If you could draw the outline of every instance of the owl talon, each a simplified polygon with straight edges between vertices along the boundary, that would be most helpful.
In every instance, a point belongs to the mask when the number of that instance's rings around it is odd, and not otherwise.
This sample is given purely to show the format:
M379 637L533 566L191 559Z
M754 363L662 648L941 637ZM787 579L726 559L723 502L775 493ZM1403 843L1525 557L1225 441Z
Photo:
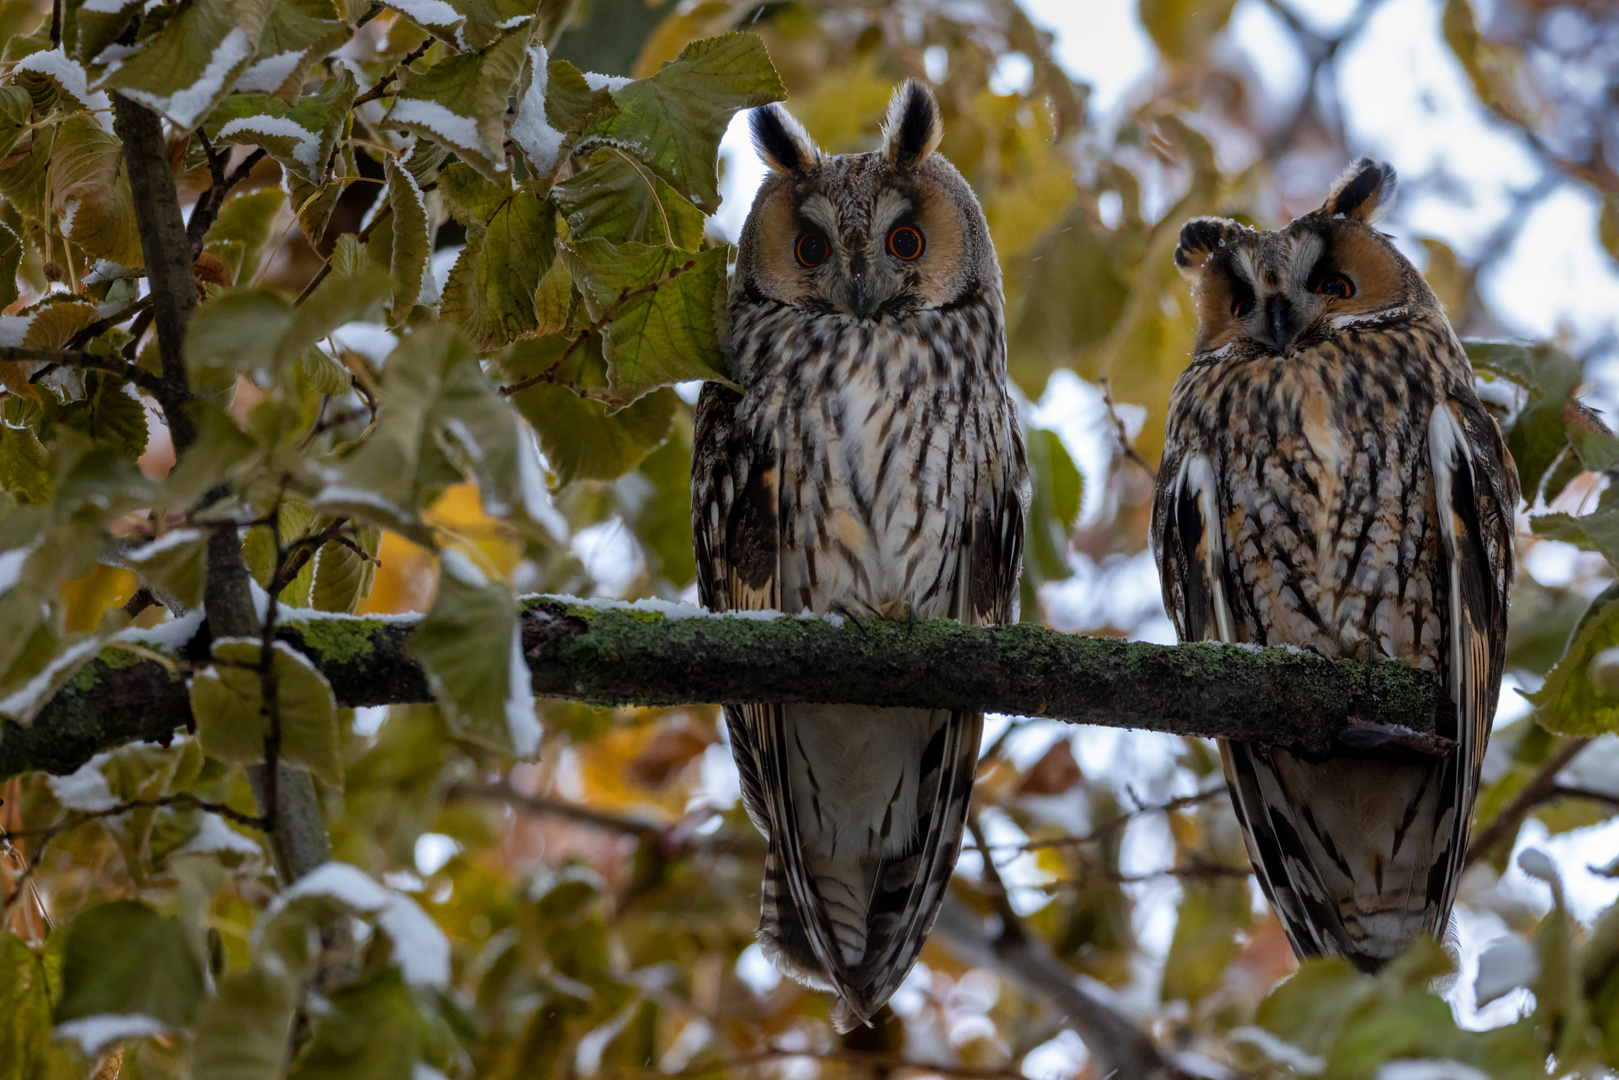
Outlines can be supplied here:
M845 604L838 603L831 606L831 611L848 620L857 630L863 638L868 638L867 633L861 621Z

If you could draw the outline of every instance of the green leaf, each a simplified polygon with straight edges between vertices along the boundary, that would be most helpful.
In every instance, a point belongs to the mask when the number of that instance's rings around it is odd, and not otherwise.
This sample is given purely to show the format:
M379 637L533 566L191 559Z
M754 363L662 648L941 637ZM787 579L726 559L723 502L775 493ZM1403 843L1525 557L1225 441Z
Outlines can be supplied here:
M330 0L278 0L259 39L258 50L253 62L236 82L235 93L266 93L280 98L290 105L298 103L310 64L349 40L352 31Z
M49 184L51 207L61 221L72 217L69 238L91 256L130 267L143 267L143 255L134 217L133 202L120 141L88 116L76 115L61 122L50 149Z
M318 184L324 176L358 88L352 73L340 68L339 74L326 82L319 94L302 97L293 105L275 96L235 94L225 99L209 117L205 128L215 142L261 147L295 179L306 184Z
M149 1016L170 1027L189 1027L203 991L203 968L178 917L162 915L146 904L135 900L120 900L94 906L82 912L66 927L62 971L63 993L53 1016L57 1023L100 1014L137 1014Z
M526 24L537 13L534 0L449 0L445 3L427 4L407 2L389 4L412 23L462 51L481 48L499 36L503 30Z
M49 503L52 493L52 483L47 451L31 427L6 422L0 425L0 485L23 505L43 506Z
M265 761L264 740L269 730L261 711L260 642L239 638L214 640L212 651L214 666L193 680L189 693L202 747L211 757L233 762L258 763ZM273 664L281 734L280 759L304 767L329 784L341 785L342 775L336 707L330 684L309 660L284 643L276 641Z
M715 307L723 302L727 248L714 248L695 254L676 249L631 243L616 247L597 236L564 247L564 257L593 322L605 322L603 351L608 364L609 384L614 393L630 401L654 389L691 379L729 380L720 347Z
M362 272L352 275L330 274L303 303L294 309L291 323L277 344L276 359L279 365L301 360L324 337L339 326L359 318L375 305L381 303L393 293L393 278L379 267L366 267ZM347 390L346 380L341 389Z
M82 432L99 446L133 460L145 451L149 435L145 408L115 376L92 372L85 375L86 397L59 406L48 396L44 399L45 438L54 438L54 429L64 427Z
M1163 1001L1182 1000L1195 1005L1218 986L1227 966L1240 950L1238 935L1251 927L1253 921L1249 888L1247 878L1228 877L1188 882L1186 894L1178 906L1176 927L1165 963L1161 992Z
M519 757L530 757L536 752L542 732L535 711L528 669L524 658L515 597L508 586L485 577L464 555L449 549L441 554L437 591L431 609L409 641L409 652L421 662L433 692L454 734Z
M52 1001L61 995L61 934L55 935L45 949L36 951L13 933L0 934L0 1080L40 1080L45 1077L71 1075L72 1053L65 1047L52 1044Z
M33 107L31 98L25 89L16 85L0 86L0 158L5 157L17 143L30 119Z
M389 319L396 325L406 320L421 293L432 252L432 229L423 193L412 175L388 157L384 161L391 230L390 270L394 285Z
M616 148L602 148L591 157L589 168L553 188L553 195L574 239L599 236L616 243L665 244L696 252L702 245L705 216L666 182Z
M293 322L294 312L290 304L271 290L251 289L225 294L199 306L187 326L185 344L188 373L195 391L209 401L226 401L240 373L269 372L276 360L278 345Z
M1532 516L1530 522L1535 535L1575 545L1581 549L1600 552L1609 562L1611 567L1619 568L1619 489L1609 487L1603 492L1593 513L1579 516L1559 512Z
M469 365L479 373L478 354L452 326L433 322L411 331L385 363L380 391L381 417L370 435L336 464L326 467L326 487L318 496L316 504L329 513L348 515L404 531L424 542L431 539L417 523L417 508L431 503L446 487L462 478L437 447L431 415L449 373L458 365Z
M532 27L525 25L507 31L485 47L449 56L423 71L406 69L401 77L399 93L383 124L409 130L450 150L490 180L505 185L509 180L504 147L507 136L505 118L508 102L515 89L524 63Z
M163 482L163 506L190 508L198 498L254 453L258 446L219 405L199 399L186 407L197 433L197 441L183 454Z
M0 311L8 307L19 298L19 290L17 277L23 253L23 244L17 233L0 222Z
M517 107L510 126L511 137L523 154L532 177L543 182L553 177L559 163L586 128L616 114L618 110L608 89L593 90L580 72L565 61L548 62L547 52L542 44L529 47L517 97Z
M511 400L534 427L547 462L561 485L580 480L612 480L633 469L668 437L676 400L672 391L650 393L626 408L608 414L603 404L585 399L564 387L539 383L512 396ZM540 345L546 338L518 343L518 349Z
M688 439L671 437L641 462L637 477L630 477L618 489L621 514L640 542L652 569L678 588L690 581L696 572L691 533L690 475L691 467L691 450ZM673 397L673 392L665 390L648 396L615 416L620 417L650 402Z
M288 1080L398 1080L412 1076L415 1064L421 1059L425 1038L424 1023L407 988L396 971L384 970L362 983L352 984L324 996L325 1004L311 1040L302 1050L288 1075Z
M1138 13L1141 23L1165 58L1173 60L1185 60L1206 50L1224 28L1235 5L1233 0L1216 0L1212 3L1201 0L1141 0Z
M546 66L548 74L544 90L546 121L557 131L569 134L580 134L617 116L620 110L611 90L605 87L594 88L577 67L565 60L551 60Z
M276 0L193 0L152 34L138 41L134 52L109 66L103 84L156 111L181 130L189 132L217 105L257 55L259 38Z
M654 76L630 83L612 92L620 114L592 127L580 145L599 143L626 147L662 175L672 186L709 214L718 208L717 169L718 145L734 112L785 99L786 93L759 36L737 32L694 42Z
M234 280L239 285L250 283L259 270L277 218L285 200L285 195L279 187L268 187L256 191L232 196L225 203L205 238L205 246L209 248L230 243L240 243L242 252L240 264Z
M555 218L549 202L523 189L506 193L460 165L452 165L440 176L447 196L462 209L467 226L467 243L455 264L444 287L439 311L445 320L459 324L479 346L486 349L506 344L538 328L534 294L555 256Z
M325 395L340 395L348 392L353 386L353 374L341 363L318 348L309 348L298 362L298 370L307 379L315 392Z
M1525 498L1532 503L1546 473L1570 441L1564 413L1581 378L1580 364L1576 360L1552 346L1489 342L1467 342L1464 346L1475 370L1489 378L1503 377L1528 391L1526 401L1505 437L1516 464ZM1557 493L1547 492L1548 499Z
M352 613L360 600L369 595L376 567L349 547L335 541L330 541L321 547L316 562L310 600L311 606L322 611ZM374 559L380 547L381 530L373 525L360 528L355 543Z
M1066 578L1072 573L1068 559L1070 537L1080 504L1082 479L1056 432L1031 428L1026 433L1026 451L1033 489L1033 497L1029 512L1028 540L1025 572L1036 587L1041 582ZM1023 612L1024 619L1039 619L1038 604Z
M207 536L201 529L177 529L128 553L126 558L146 586L165 602L176 601L186 609L196 608L202 601L206 572Z
M1599 598L1593 605L1594 614L1580 626L1563 656L1548 674L1540 689L1527 695L1536 708L1536 721L1549 730L1564 735L1599 735L1619 729L1619 694L1601 692L1592 682L1592 664L1599 654L1619 644L1619 600Z
M195 1080L279 1080L283 1076L293 1016L298 997L296 984L284 974L273 974L260 966L230 973L223 979L216 996L203 1003L199 1012L195 1043L192 1050L192 1075Z

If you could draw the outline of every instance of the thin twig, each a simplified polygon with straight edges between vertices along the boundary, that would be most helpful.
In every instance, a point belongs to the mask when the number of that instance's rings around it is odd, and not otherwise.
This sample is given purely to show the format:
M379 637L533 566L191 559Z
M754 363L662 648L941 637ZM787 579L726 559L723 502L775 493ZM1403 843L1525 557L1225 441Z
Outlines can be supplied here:
M1122 455L1145 472L1149 479L1156 483L1158 471L1137 452L1122 420L1117 413L1109 379L1104 378L1099 382L1106 411L1117 440Z
M674 1072L663 1072L652 1068L616 1070L603 1074L609 1078L648 1077L674 1078L724 1075L735 1069L746 1069L782 1060L801 1059L848 1065L880 1070L910 1070L963 1080L1025 1080L1024 1075L1013 1067L946 1065L908 1061L902 1055L873 1053L851 1050L814 1051L772 1047L767 1049L709 1061Z
M1485 857L1498 842L1516 836L1523 819L1535 808L1555 796L1557 775L1592 741L1587 737L1570 739L1554 754L1487 826L1474 835L1467 856L1467 866Z
M13 889L0 906L0 911L8 912L15 901L21 895L43 859L48 844L57 837L91 821L101 820L143 809L177 807L213 813L242 826L260 831L269 831L269 823L264 819L243 813L221 803L204 800L190 793L177 793L157 798L129 800L99 811L83 812L54 826L25 830L0 830L0 840L29 839L36 841L35 850L22 874L13 881Z
M402 71L424 55L437 39L430 35L423 43L404 57L394 69L383 75L376 85L355 99L350 108L355 108L389 95L388 87L401 76Z
M155 374L126 361L111 357L74 350L17 347L0 347L0 362L41 362L54 365L100 371L111 374L155 395L163 386L163 380ZM42 378L48 369L42 369L33 376L30 381Z

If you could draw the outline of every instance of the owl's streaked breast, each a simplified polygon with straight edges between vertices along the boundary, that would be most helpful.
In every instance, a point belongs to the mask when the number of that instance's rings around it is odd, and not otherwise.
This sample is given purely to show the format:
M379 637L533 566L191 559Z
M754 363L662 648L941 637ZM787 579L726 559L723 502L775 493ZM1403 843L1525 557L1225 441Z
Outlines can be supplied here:
M1218 484L1217 500L1224 524L1226 573L1235 593L1227 599L1240 640L1314 648L1327 656L1364 655L1369 641L1376 655L1398 657L1429 671L1442 667L1444 576L1440 571L1441 549L1426 442L1426 424L1435 402L1431 354L1444 344L1416 325L1404 330L1345 336L1284 360L1267 357L1217 361L1189 371L1177 386L1169 421L1209 455Z
M894 614L906 608L919 619L951 615L959 551L968 538L971 517L1000 478L1016 431L1016 416L1003 387L1004 350L999 298L985 297L957 307L874 321L835 315L807 317L802 310L765 303L740 312L733 330L733 361L747 389L736 418L745 428L773 433L780 460L781 595L784 607Z

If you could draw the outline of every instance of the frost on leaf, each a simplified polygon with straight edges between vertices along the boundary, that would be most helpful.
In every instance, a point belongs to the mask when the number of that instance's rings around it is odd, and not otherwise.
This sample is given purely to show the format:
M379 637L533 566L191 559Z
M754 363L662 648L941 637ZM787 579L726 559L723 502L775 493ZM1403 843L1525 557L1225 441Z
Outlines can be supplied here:
M259 39L275 0L195 0L154 34L132 47L110 46L97 59L106 65L101 83L160 113L181 130L191 131L230 91L257 54Z
M506 140L505 109L522 72L530 33L526 26L506 31L484 48L447 57L422 72L407 68L400 81L401 90L383 123L388 126L407 129L452 151L490 180L503 184L508 183L504 144Z

